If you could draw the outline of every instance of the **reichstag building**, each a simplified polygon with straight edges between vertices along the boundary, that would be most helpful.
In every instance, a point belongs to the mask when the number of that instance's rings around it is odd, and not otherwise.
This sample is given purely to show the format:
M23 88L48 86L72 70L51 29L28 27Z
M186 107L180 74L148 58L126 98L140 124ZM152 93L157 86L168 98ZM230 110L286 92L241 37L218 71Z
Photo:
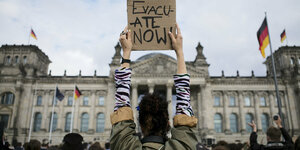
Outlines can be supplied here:
M74 88L75 83L83 94L75 101L73 131L82 134L85 142L99 141L103 143L109 139L111 127L109 114L113 112L115 87L113 73L116 68L120 66L121 48L119 44L115 46L115 53L111 60L109 76L100 76L96 74L89 76L82 76L80 72L77 76L69 76L65 74L61 76L52 75L48 68L51 62L48 56L35 45L1 45L0 50L0 121L4 122L5 134L9 141L27 142L30 133L32 139L37 139L41 141L49 137L51 115L53 102L55 102L52 131L52 144L60 144L64 136L69 132L71 127L71 117ZM208 70L209 66L203 53L203 48L199 43L196 48L197 54L194 61L186 61L187 69L191 76L191 103L195 114L199 121L197 127L201 142L211 144L223 139L229 142L243 142L248 141L251 130L246 124L254 119L258 127L259 141L265 137L265 132L272 123L272 116L278 113L278 109L270 56L264 63L267 69L266 76L255 76L253 72L251 76L240 76L238 72L236 76L224 76L223 72L221 76L210 76ZM169 103L170 117L174 116L174 90L173 76L176 72L176 60L168 55L157 53L152 53L143 56L132 62L131 66L133 70L132 79L131 97L133 108L137 105L142 96L147 92L159 92ZM292 46L283 46L274 52L279 91L282 103L282 111L284 115L285 125L291 135L300 135L300 109L300 47ZM53 101L56 83L65 97L63 101ZM32 132L29 131L32 119ZM133 115L137 115L136 110Z

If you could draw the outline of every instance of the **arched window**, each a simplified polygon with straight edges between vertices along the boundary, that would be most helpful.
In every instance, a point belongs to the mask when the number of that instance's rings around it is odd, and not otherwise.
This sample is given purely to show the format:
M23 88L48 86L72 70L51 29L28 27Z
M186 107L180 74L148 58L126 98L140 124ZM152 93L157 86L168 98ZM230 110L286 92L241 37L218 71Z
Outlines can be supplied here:
M221 106L221 101L220 96L214 96L214 106Z
M13 105L14 103L14 94L10 92L6 92L2 94L1 99L1 104L8 105Z
M231 132L235 132L234 133L238 132L238 124L237 115L232 113L230 116L230 128Z
M65 127L65 132L69 132L71 127L71 113L70 112L66 114Z
M19 63L19 56L15 56L15 63Z
M267 106L265 97L260 97L260 106Z
M53 115L52 127L52 131L55 131L57 127L57 125L58 117L56 112L54 112ZM51 114L50 116L49 129L50 132L51 123L51 118L52 120L51 116L52 118L52 113Z
M262 127L263 132L266 132L269 127L269 116L268 115L264 113L264 114L261 115L261 119Z
M42 96L38 96L37 99L37 103L36 104L37 106L41 106L42 104Z
M9 120L9 115L7 114L0 114L0 122L3 122L4 124L4 129L7 128Z
M251 123L253 119L253 118L252 114L248 113L247 113L245 117L246 125L246 131L249 133L253 132L252 131L252 127L249 126L248 123Z
M88 113L83 113L81 117L81 127L80 131L83 132L87 132L88 130L89 121L89 117Z
M83 99L83 105L86 106L88 105L89 101L89 100L88 96L84 96Z
M9 64L11 63L11 58L12 57L8 56L6 58L6 63Z
M38 111L35 115L34 119L34 123L33 130L35 132L40 131L42 119L42 114L39 112Z
M98 105L100 106L104 106L104 96L100 96L99 98L99 102Z
M97 125L96 129L96 132L104 132L105 122L105 117L103 113L99 113L97 116L97 122L96 127Z
M219 114L215 114L214 119L214 126L215 132L220 133L221 133L223 129L222 124L222 116Z
M244 105L247 106L251 106L251 101L249 96L246 96L244 99Z
M236 106L236 101L234 96L230 96L229 106Z
M67 104L68 106L72 106L73 102L73 96L69 96L68 99Z
M27 62L27 56L23 56L23 64L26 64Z

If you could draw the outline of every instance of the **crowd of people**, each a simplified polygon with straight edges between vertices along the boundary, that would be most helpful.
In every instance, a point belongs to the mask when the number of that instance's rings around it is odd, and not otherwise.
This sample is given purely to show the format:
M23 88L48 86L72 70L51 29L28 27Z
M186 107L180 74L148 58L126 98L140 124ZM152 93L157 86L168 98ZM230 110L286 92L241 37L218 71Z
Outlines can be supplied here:
M172 42L172 46L175 51L177 59L177 73L173 76L176 93L176 114L173 119L173 127L171 129L168 111L168 102L162 98L158 93L147 93L142 99L137 108L138 114L138 122L141 128L142 136L137 136L136 129L136 124L134 121L133 111L131 107L130 98L131 78L130 57L132 48L131 31L126 27L120 35L120 41L123 50L121 66L115 72L116 91L115 96L115 104L114 111L111 115L112 130L111 131L110 142L105 144L105 149L120 150L186 150L265 150L300 150L300 137L295 142L283 127L279 116L274 121L278 127L269 127L266 134L267 144L263 145L257 142L257 130L255 122L247 123L253 129L248 142L243 144L229 143L225 141L220 141L214 145L204 145L200 142L196 128L198 120L194 115L190 102L190 77L187 71L184 59L182 45L182 38L181 31L176 23L176 34L170 32L169 35ZM14 150L103 150L99 142L91 143L83 143L83 137L77 133L70 133L64 136L62 145L56 146L49 146L36 140L32 140L28 143L24 143L23 148L19 142ZM6 143L1 142L1 150L9 149ZM171 137L167 137L168 132L171 132Z

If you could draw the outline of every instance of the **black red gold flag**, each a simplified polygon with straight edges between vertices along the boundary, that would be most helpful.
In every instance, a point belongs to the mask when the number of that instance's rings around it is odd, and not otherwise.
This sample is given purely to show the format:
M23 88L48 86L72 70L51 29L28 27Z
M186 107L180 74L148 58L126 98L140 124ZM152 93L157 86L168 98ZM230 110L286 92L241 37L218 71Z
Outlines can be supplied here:
M280 36L281 38L281 44L286 38L286 34L285 29L284 29Z
M268 28L266 18L265 18L261 26L257 32L257 36L259 44L259 48L261 53L264 58L265 58L265 49L268 45L269 43L269 39Z

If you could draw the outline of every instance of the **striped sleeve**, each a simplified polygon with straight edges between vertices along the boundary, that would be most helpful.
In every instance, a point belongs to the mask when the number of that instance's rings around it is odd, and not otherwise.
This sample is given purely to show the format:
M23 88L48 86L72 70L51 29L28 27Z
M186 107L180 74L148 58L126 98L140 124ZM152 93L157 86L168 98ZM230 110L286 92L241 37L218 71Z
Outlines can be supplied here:
M187 74L176 74L178 75L174 75L174 80L176 91L176 115L183 114L190 116L194 116L194 114L192 108L190 104L190 76Z
M115 70L115 80L116 86L115 101L115 105L114 110L115 112L118 108L126 106L129 107L131 107L130 100L130 95L131 77L131 69L129 68L119 68Z

